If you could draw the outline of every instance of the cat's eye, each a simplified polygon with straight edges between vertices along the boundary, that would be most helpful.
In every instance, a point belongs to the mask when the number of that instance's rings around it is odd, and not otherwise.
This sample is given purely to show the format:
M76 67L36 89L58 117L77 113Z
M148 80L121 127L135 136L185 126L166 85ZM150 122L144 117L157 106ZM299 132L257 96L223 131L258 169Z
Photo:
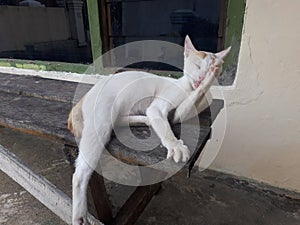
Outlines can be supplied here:
M200 71L201 67L199 65L195 64L198 70L199 69Z

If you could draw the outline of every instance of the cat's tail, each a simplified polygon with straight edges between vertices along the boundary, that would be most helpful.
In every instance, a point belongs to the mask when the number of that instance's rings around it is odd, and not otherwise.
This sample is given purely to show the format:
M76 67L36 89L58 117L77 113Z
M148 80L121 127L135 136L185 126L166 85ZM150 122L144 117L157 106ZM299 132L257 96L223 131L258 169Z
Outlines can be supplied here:
M69 129L71 133L73 133L75 137L80 138L81 138L83 127L83 121L82 106L84 98L84 97L74 106L69 114L68 121L68 129Z

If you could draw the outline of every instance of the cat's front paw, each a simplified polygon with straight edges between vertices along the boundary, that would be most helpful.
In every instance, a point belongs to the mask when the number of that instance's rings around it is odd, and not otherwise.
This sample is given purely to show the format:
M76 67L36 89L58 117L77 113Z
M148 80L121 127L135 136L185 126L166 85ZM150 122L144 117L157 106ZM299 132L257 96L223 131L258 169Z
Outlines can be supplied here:
M185 162L189 160L190 156L190 152L187 146L185 145L184 144L182 140L179 140L167 147L168 151L167 158L168 159L174 158L173 159L176 163L181 162Z

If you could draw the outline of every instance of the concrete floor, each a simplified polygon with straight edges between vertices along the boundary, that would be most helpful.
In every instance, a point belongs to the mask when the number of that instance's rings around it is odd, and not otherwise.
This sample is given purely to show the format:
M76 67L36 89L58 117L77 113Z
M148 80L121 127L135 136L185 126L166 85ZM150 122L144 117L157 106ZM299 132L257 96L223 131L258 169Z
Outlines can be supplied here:
M257 188L248 182L237 180L229 176L209 171L204 172L194 172L190 179L179 177L173 178L165 182L161 191L150 203L137 223L139 225L268 225L300 225L300 200L287 197L283 194L279 195L267 187ZM0 127L0 144L9 149L20 158L35 171L43 175L58 187L69 195L71 194L71 180L72 170L65 160L62 151L62 145L42 138L25 134ZM11 225L63 225L64 223L17 184L0 171L0 224ZM114 206L114 212L118 209L132 191L133 187L124 187L116 184L106 183Z

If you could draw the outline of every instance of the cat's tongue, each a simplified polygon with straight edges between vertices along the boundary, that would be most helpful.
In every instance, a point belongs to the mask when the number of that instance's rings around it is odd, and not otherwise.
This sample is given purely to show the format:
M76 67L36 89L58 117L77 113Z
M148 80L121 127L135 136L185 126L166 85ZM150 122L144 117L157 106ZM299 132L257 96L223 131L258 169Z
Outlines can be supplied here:
M201 77L199 80L194 82L195 89L196 88L198 88L203 80L204 80L204 77Z
M194 82L195 89L196 88L198 88L200 86L201 82L199 81L198 81Z

